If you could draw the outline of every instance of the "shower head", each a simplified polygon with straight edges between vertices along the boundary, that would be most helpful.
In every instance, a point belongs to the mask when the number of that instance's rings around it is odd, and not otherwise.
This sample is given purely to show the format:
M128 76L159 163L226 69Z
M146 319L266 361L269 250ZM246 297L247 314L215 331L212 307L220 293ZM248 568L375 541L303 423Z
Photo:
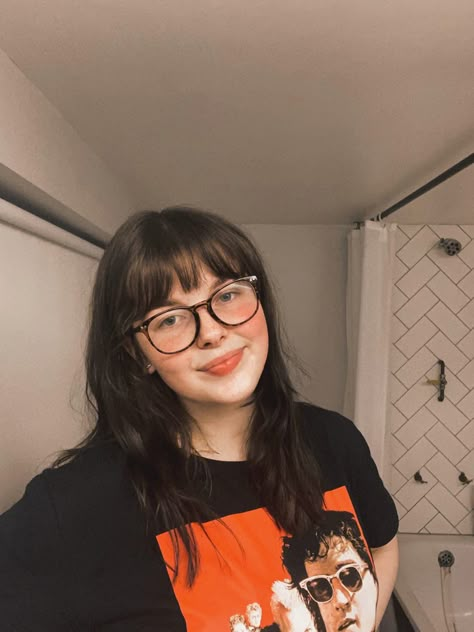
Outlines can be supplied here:
M439 242L439 246L443 247L445 251L449 256L453 256L457 254L461 251L462 247L461 243L458 240L450 238L442 238Z

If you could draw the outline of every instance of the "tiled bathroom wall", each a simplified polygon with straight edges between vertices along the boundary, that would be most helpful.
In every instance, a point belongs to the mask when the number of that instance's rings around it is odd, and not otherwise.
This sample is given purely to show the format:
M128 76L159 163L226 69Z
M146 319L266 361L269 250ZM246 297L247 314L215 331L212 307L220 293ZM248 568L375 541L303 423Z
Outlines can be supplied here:
M399 511L401 532L474 534L474 482L463 484L458 478L462 471L468 479L474 479L474 225L398 225L397 248L393 290L391 365L391 447L392 457L391 490ZM439 387L426 382L440 377L439 359L445 361L446 381L444 402L438 401ZM462 244L462 251L450 257L439 245L440 238L454 238ZM420 472L423 483L413 479L416 472Z

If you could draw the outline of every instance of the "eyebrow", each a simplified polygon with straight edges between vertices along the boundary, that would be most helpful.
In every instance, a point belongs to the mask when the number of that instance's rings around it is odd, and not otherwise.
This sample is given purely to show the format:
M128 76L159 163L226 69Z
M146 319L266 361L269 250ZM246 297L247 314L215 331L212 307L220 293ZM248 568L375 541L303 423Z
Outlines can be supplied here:
M181 306L186 306L181 303L176 301L170 297L159 303L161 304L154 309L160 309L164 307ZM220 277L210 286L211 293L217 288L221 285L225 284L232 281L225 277Z
M349 564L359 564L355 560L349 559L347 560L346 560L336 564L336 570L339 570L340 568Z

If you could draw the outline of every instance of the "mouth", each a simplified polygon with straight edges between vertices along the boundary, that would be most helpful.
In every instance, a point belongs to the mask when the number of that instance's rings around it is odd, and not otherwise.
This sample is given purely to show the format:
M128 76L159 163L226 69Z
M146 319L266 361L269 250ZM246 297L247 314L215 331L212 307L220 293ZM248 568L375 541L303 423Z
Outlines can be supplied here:
M243 348L224 355L214 360L201 370L206 373L219 376L226 375L235 369L240 362L243 354Z
M199 370L202 371L206 371L228 361L234 356L242 351L242 349L236 349L216 358L208 363Z
M338 631L346 630L348 627L352 625L357 623L356 619L350 618L349 619L345 619L343 623L338 627Z

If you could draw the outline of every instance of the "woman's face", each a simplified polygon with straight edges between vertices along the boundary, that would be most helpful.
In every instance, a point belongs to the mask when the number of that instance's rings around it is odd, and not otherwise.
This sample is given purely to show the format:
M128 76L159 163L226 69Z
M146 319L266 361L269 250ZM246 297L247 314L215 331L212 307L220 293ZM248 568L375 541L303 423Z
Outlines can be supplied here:
M327 556L313 561L305 561L305 568L308 577L319 575L333 575L343 566L347 564L357 564L365 569L361 570L362 580L362 585L359 591L352 592L342 584L340 580L336 577L331 580L333 591L332 599L325 603L317 603L327 632L373 632L375 628L375 622L377 595L377 586L372 574L351 543L343 538L333 537Z
M161 353L152 346L144 334L136 334L137 342L150 364L149 373L156 371L167 385L176 392L188 410L198 409L202 412L203 407L243 404L254 392L263 370L268 352L268 330L261 304L254 317L245 323L234 327L224 325L214 320L204 306L199 308L200 328L199 335L193 345L181 352L169 355ZM183 306L189 306L209 298L215 289L223 285L210 271L204 268L201 285L187 294L176 280L169 299ZM202 370L205 365L223 355L240 349L244 350L240 362L230 373L219 375ZM163 310L158 307L144 316L147 318Z

